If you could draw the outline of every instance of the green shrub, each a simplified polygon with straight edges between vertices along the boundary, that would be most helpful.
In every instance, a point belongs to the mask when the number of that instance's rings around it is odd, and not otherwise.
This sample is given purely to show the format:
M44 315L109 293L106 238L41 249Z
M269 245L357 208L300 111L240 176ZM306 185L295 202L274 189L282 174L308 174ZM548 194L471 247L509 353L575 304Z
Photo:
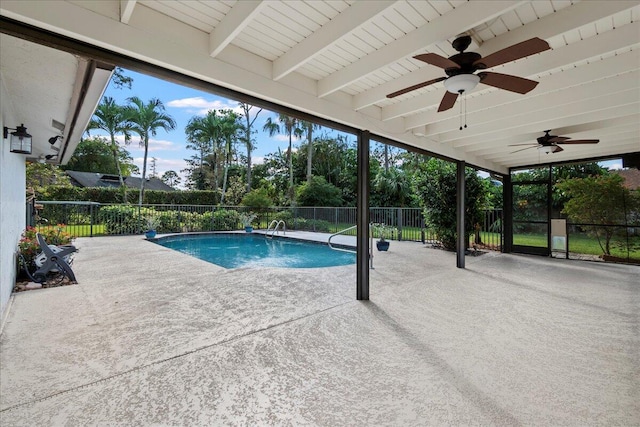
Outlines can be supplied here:
M216 210L213 214L213 229L216 230L229 231L239 229L239 224L240 220L239 215L237 211L233 210L219 209L221 210Z
M242 205L257 209L262 209L267 208L273 205L273 201L269 195L268 189L264 188L259 188L251 191L244 196L241 202Z
M157 229L157 233L164 233L177 232L181 231L180 220L178 216L178 212L173 210L168 211L157 212L157 217L159 221L159 225Z
M296 200L300 206L342 206L343 202L341 189L332 184L327 182L325 178L321 176L313 176L310 183L306 182L299 186L297 190Z
M139 211L138 207L127 205L116 205L112 206L104 206L100 208L98 216L98 221L104 224L105 233L109 235L136 234L142 232L146 227L146 223L145 219L146 215L153 215L152 210L146 209Z

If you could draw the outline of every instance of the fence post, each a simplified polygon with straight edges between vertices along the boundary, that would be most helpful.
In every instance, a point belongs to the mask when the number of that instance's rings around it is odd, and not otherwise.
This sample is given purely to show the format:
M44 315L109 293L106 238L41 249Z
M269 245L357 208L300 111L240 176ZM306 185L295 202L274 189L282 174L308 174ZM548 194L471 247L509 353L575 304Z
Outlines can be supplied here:
M91 203L90 206L90 237L93 237L93 214L94 216L93 207L93 203Z
M398 241L402 241L402 237L403 217L403 213L402 208L398 208L397 211L397 219L398 237Z

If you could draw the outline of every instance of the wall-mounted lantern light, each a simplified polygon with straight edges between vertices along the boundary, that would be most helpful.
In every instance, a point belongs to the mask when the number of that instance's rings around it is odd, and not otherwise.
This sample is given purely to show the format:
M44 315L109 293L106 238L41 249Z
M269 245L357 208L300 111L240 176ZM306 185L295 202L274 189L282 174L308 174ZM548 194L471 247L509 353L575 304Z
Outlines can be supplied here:
M9 130L15 130L15 131L11 133L10 146L10 152L24 154L31 154L32 150L32 136L27 133L27 128L22 124L14 129L13 128L3 127L3 138L7 139L9 135Z

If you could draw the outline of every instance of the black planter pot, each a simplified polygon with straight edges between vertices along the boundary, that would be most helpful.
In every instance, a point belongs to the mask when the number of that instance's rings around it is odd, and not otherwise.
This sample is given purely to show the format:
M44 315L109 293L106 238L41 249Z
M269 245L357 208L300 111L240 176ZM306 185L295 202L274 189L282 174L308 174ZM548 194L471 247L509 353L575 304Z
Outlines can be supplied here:
M381 251L388 251L390 244L390 242L385 240L386 241L377 241L376 244L378 250Z

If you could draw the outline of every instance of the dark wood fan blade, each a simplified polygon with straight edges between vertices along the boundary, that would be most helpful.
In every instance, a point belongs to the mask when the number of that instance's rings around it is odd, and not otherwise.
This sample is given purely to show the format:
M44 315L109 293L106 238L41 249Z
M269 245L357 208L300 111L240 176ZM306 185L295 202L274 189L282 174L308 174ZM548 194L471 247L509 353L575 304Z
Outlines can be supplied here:
M533 148L535 148L539 145L535 144L537 145L533 145L529 147L528 147L518 150L511 152L511 154L512 154L522 151Z
M481 79L481 83L498 88L521 94L526 94L535 88L538 84L538 82L531 80L511 75L489 72L483 72L478 74Z
M557 143L562 143L562 142L567 140L571 138L568 137L555 136L548 139L548 142Z
M562 142L558 142L558 144L596 144L600 141L596 139L591 139L589 140L570 140Z
M439 112L444 111L451 109L454 105L457 99L458 95L447 91L442 99L442 100L437 111Z
M420 88L425 87L430 85L441 81L446 80L447 77L442 77L440 78L439 78L428 81L414 85L387 95L387 98L393 98Z
M493 53L474 62L474 65L478 66L483 63L485 69L500 65L538 53L550 49L549 45L546 41L536 37L511 46Z
M558 146L556 146L553 152L553 153L557 153L565 150L562 147Z
M461 68L458 64L449 59L433 53L428 53L424 54L414 56L414 58L432 65L439 67L443 69L452 68Z

